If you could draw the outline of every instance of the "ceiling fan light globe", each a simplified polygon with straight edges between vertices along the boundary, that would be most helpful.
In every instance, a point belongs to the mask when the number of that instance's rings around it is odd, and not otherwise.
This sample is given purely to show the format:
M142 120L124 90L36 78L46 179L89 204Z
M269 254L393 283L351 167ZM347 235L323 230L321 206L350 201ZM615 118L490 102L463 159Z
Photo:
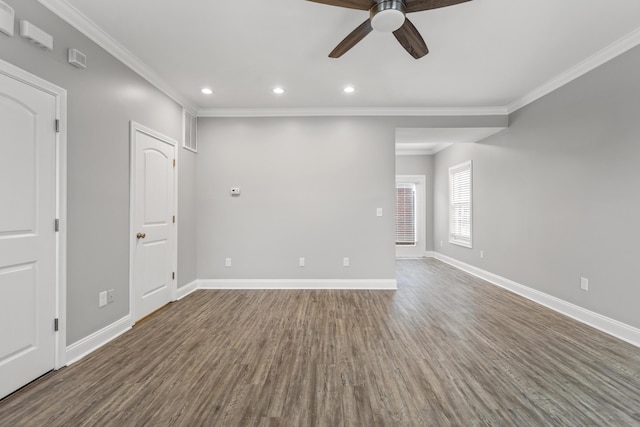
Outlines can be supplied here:
M374 30L381 32L391 32L395 31L401 27L404 23L405 19L405 15L402 11L394 9L388 9L378 12L372 16L371 20L371 24Z

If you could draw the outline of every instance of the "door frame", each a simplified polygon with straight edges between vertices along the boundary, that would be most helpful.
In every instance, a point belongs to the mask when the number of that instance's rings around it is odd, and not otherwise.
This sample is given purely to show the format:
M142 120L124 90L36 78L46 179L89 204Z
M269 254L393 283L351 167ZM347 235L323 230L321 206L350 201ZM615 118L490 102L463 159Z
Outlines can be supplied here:
M177 151L178 143L176 140L134 121L130 121L130 227L130 240L129 283L129 291L130 307L129 312L131 320L131 326L135 325L135 303L134 272L135 252L137 240L135 236L135 195L136 175L135 171L136 163L136 133L139 132L146 134L167 144L172 147L174 159L176 159L176 165L174 169L174 184L173 211L175 214L178 204L178 164L177 160L178 150ZM171 295L171 301L177 301L177 243L178 217L176 212L176 218L171 235L173 240L172 255L172 267L176 275L172 281L170 289Z
M416 185L416 229L417 245L411 248L396 245L395 250L396 258L405 258L426 257L426 179L426 175L397 174L395 180L396 184L399 182L408 182Z
M59 331L55 334L54 347L54 369L56 370L66 366L66 350L67 312L66 308L67 296L67 186L67 94L66 90L39 77L0 59L0 73L55 97L55 114L59 124L59 130L56 134L55 167L56 174L55 195L55 215L59 222L59 232L55 233L55 316L58 320Z

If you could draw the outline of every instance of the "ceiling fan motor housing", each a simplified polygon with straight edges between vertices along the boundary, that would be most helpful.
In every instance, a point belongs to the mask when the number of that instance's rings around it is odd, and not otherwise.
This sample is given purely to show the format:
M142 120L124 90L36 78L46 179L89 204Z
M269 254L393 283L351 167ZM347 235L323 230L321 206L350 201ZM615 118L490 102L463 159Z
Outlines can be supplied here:
M379 2L370 9L370 18L371 24L374 30L382 32L392 32L400 28L404 24L405 18L405 5L403 0L385 0Z

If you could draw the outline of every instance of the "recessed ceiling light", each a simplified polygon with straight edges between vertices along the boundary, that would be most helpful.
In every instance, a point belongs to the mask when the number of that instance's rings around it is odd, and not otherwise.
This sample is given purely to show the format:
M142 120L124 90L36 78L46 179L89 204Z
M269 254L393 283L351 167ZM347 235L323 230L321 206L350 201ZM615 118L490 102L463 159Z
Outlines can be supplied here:
M346 93L353 93L355 90L356 89L352 86L347 86L342 90Z
M201 92L206 95L210 95L213 94L213 90L209 88L205 88L201 89Z
M278 94L282 94L284 93L284 89L281 87L276 87L273 89L273 93Z

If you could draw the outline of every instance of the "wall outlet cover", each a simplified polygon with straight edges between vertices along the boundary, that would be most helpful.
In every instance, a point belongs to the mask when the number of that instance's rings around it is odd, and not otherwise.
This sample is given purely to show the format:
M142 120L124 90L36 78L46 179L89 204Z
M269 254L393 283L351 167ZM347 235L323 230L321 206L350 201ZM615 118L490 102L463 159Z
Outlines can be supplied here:
M103 307L107 305L108 301L107 296L107 291L104 291L99 293L99 307Z

